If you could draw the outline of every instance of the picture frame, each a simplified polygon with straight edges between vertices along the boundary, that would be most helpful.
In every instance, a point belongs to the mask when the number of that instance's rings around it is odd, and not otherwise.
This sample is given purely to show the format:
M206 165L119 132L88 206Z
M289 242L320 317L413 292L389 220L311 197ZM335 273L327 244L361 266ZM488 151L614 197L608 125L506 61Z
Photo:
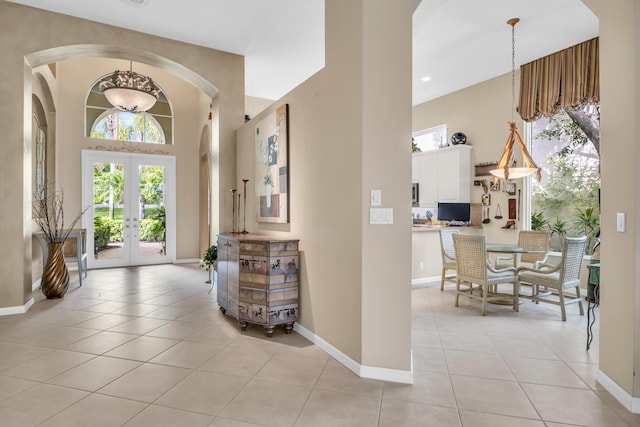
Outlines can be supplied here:
M515 196L516 194L516 183L507 181L505 184L505 193L510 196Z
M517 213L516 200L515 198L511 198L509 199L508 200L508 219L512 220L516 220L517 218Z
M500 191L500 180L498 180L494 183L492 180L490 183L490 191Z
M484 206L490 206L491 202L491 195L487 193L481 195L481 204Z
M290 207L289 192L289 121L288 104L284 104L258 122L255 128L255 153L254 170L256 202L256 221L270 223L289 223L289 211Z
M419 183L412 183L412 206L414 207L418 207L419 205Z

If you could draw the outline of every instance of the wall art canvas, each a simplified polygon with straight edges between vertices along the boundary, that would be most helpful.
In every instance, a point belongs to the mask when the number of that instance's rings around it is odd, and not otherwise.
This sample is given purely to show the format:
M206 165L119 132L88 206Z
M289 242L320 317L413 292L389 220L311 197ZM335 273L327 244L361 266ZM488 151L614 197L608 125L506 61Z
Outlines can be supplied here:
M289 194L288 135L289 131L288 120L288 103L283 105L262 119L255 127L255 169L256 217L257 222L278 223L289 223Z

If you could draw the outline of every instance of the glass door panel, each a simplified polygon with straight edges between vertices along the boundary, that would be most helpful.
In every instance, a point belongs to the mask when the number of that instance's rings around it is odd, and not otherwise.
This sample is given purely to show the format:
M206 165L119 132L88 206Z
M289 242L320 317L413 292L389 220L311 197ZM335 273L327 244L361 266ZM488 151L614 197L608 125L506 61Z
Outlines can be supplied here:
M166 256L166 202L165 195L166 173L164 165L140 164L137 167L138 178L137 199L139 203L137 207L138 215L134 216L132 225L138 232L134 233L136 240L136 257L142 262L154 258Z
M173 262L175 258L175 157L83 150L83 204L92 206L93 215L85 217L84 226L88 231L89 268L95 268L150 264Z
M124 223L125 213L125 164L121 162L117 163L108 162L92 162L93 177L92 184L93 222L92 226L93 234L93 252L91 256L94 260L104 260L104 265L118 264L122 263L125 257Z

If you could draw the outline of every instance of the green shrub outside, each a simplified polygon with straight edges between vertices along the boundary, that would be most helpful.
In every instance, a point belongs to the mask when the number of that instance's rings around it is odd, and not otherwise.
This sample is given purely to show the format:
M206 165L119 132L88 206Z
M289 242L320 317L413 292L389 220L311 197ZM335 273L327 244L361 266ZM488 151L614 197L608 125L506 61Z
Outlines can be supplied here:
M111 236L111 226L110 222L107 218L96 217L94 220L94 227L95 249L99 250L105 248L110 240Z
M162 219L144 219L140 221L140 241L164 241L165 229Z
M123 242L124 223L122 219L122 209L114 209L114 215L115 219L108 218L108 208L97 208L94 220L94 234L96 237L96 249L104 249L108 242ZM148 208L144 210L147 218L140 220L140 241L149 241L160 242L165 240L164 208Z
M94 219L94 232L97 239L96 244L98 249L105 248L108 242L119 242L123 241L123 220L114 220L98 217ZM140 241L164 241L165 230L163 221L159 219L144 219L140 221Z

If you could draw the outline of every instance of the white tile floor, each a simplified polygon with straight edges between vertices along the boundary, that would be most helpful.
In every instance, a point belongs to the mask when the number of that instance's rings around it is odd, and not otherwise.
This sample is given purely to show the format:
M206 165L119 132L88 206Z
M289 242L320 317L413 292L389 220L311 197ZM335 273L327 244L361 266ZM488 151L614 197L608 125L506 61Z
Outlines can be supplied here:
M576 306L569 307L567 323L560 320L559 307L525 302L517 314L505 306L490 305L486 317L480 316L478 304L462 298L460 308L453 307L453 285L446 286L444 293L436 286L413 290L413 329L414 385L403 385L359 378L295 332L288 336L278 329L273 339L266 338L261 328L252 325L247 332L240 332L233 318L220 314L213 294L208 294L207 274L195 265L165 265L90 271L82 289L75 282L62 300L44 300L37 291L35 305L24 315L0 317L0 425L5 427L36 426L195 426L229 427L268 426L449 426L482 427L640 426L640 416L629 413L594 381L598 360L598 334L589 352L585 351L587 317L580 317Z

